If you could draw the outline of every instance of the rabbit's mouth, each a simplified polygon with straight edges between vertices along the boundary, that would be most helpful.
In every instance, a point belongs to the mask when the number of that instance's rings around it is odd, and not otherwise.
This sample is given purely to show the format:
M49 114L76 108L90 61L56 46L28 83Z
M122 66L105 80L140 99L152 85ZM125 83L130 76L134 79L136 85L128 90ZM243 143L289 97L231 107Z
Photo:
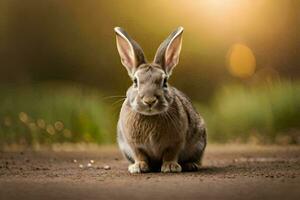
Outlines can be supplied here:
M131 109L136 112L140 114L149 116L158 115L163 113L167 111L169 107L169 103L167 101L160 99L154 103L150 105L145 103L139 98L135 98L130 101L129 102Z
M167 111L167 107L161 108L162 109L157 109L153 107L145 109L135 109L135 111L143 115L151 116L156 115L158 115L166 111Z

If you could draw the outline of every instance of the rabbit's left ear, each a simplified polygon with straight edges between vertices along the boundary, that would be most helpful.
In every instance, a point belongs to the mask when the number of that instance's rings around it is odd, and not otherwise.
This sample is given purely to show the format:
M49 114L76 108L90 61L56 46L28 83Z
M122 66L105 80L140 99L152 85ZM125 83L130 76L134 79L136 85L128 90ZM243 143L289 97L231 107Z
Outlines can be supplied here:
M114 28L116 35L117 48L121 59L122 64L126 67L126 68L128 72L129 76L133 77L134 72L139 66L140 65L146 62L146 59L143 51L136 41L135 41L129 36L125 30L119 27Z
M171 33L168 37L159 47L156 53L154 60L154 62L162 66L166 73L170 75L172 71L173 68L177 65L179 61L179 57L181 50L182 43L182 39L183 27L178 27L175 31Z

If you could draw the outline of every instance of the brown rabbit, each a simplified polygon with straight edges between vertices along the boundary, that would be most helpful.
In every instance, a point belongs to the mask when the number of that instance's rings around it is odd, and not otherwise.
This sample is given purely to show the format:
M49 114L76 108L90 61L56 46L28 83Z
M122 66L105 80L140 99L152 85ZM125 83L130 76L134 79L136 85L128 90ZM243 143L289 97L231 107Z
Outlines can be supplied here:
M140 46L133 40L129 36L122 28L116 26L115 30L117 43L117 48L120 55L122 64L125 66L134 84L128 90L126 95L127 97L122 106L118 123L118 133L117 140L120 148L125 157L132 163L128 168L130 173L139 173L159 170L162 172L170 172L193 171L198 170L201 163L202 156L206 146L206 131L204 121L197 112L188 98L181 92L168 84L168 80L174 67L178 64L181 48L183 28L179 27L161 44L157 51L153 62L148 63Z

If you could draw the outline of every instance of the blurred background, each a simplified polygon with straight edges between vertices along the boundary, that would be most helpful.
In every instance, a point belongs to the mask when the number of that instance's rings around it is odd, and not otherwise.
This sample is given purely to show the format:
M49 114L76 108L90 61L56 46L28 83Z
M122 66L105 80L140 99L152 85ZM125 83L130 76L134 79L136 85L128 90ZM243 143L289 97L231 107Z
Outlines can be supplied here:
M113 28L121 25L143 47L148 59L152 60L159 44L178 26L184 26L183 46L179 65L175 68L170 83L190 96L198 110L205 118L208 127L209 143L235 142L267 144L300 144L300 11L300 0L177 0L171 1L154 0L150 1L130 0L126 1L118 0L42 0L1 0L0 5L0 146L16 144L34 146L70 142L89 142L101 144L115 143L115 129L122 98L131 83L126 71L121 63L117 52Z

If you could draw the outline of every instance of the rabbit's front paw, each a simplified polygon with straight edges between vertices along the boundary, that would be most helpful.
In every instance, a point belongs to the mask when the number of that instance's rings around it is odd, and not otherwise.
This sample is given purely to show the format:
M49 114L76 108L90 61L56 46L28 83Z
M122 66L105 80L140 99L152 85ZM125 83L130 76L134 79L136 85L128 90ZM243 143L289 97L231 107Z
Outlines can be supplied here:
M144 161L139 161L141 162L137 162L133 164L129 165L128 170L131 173L138 173L149 172L150 170L148 164Z
M181 166L176 162L163 162L161 169L161 172L167 173L170 172L181 172L182 170Z

